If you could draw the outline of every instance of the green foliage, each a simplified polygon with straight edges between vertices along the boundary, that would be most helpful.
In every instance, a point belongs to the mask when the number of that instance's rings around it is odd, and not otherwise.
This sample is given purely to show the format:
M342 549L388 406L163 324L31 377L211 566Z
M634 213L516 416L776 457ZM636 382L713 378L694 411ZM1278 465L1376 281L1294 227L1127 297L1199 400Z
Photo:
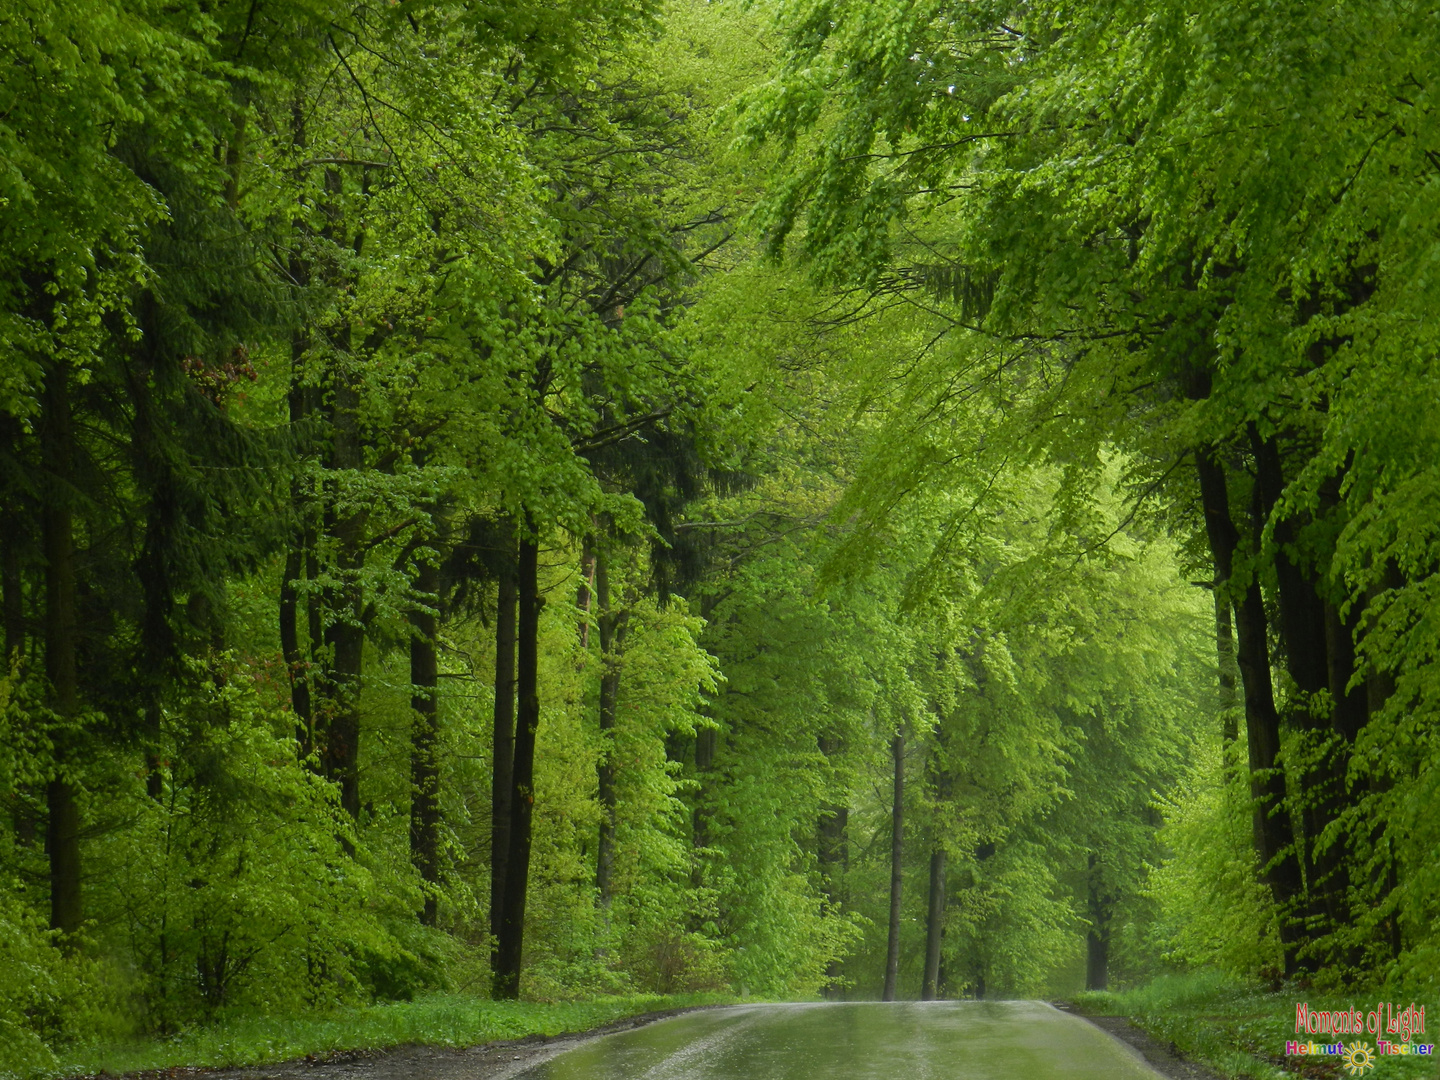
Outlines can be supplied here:
M132 1020L124 1000L122 981L102 960L65 954L56 948L51 931L13 896L0 896L0 959L7 976L0 984L0 1074L24 1076L48 1072L58 1065L57 1051L88 1038L124 1036Z
M212 1027L193 1030L173 1039L108 1043L64 1055L56 1066L44 1070L51 1075L93 1075L102 1071L117 1074L187 1065L218 1067L251 1066L345 1051L417 1044L462 1047L499 1039L517 1039L583 1031L638 1013L729 1002L723 995L639 995L603 998L575 1004L544 1004L529 1002L491 1002L468 995L431 995L412 1002L383 1004L336 1012L319 1011L301 1017L283 1016L238 1018Z
M1204 746L1187 785L1168 798L1162 807L1166 820L1161 836L1167 850L1164 861L1150 873L1146 889L1161 908L1155 940L1172 962L1200 969L1212 968L1239 979L1282 970L1273 904L1257 878L1246 795L1235 788L1245 782L1236 769L1225 775L1214 743Z
M1233 13L1232 7L795 0L773 5L656 2L211 5L45 0L0 29L0 389L0 571L8 677L0 688L0 951L24 980L0 979L6 1071L65 1069L123 1030L182 1035L173 1060L254 1061L369 1041L462 1041L589 1021L635 1005L493 1007L472 999L490 980L492 840L500 612L523 542L540 548L534 649L537 703L522 991L538 1001L726 990L783 998L877 992L892 942L903 996L918 988L934 945L940 994L1036 994L1072 989L1082 957L1135 984L1169 964L1249 977L1305 962L1318 982L1422 983L1437 961L1437 678L1432 229L1434 13L1369 3ZM1299 895L1282 896L1255 852L1252 790L1237 762L1268 737L1258 705L1274 685L1277 762L1252 761L1252 779L1283 778ZM1216 613L1244 623L1243 711L1215 676ZM1220 509L1197 503L1196 462L1219 470L1234 551L1220 564ZM255 1020L349 1008L358 1020ZM1242 711L1250 730L1221 750L1222 732ZM892 799L895 745L909 780Z

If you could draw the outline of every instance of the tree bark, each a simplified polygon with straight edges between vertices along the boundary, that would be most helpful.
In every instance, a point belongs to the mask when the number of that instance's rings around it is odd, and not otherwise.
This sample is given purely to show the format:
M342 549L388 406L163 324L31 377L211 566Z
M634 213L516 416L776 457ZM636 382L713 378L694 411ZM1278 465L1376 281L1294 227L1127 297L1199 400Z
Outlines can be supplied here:
M504 906L506 868L509 852L515 709L515 666L517 589L513 530L508 529L503 532L504 551L498 585L496 628L496 663L494 685L491 804L491 889L490 924L493 947L498 950ZM492 965L498 965L498 952L492 959Z
M1241 676L1248 743L1254 838L1262 876L1277 907L1287 976L1298 971L1298 950L1302 937L1294 915L1304 896L1288 810L1285 775L1278 765L1280 745L1279 717L1275 707L1267 639L1267 625L1259 582L1253 574L1242 596L1236 597L1232 581L1234 558L1240 539L1231 514L1225 470L1211 448L1201 448L1196 455L1204 516L1217 579L1226 582L1236 614L1237 660Z
M299 644L299 583L304 563L305 529L298 524L283 569L279 598L279 636L291 692L291 706L294 713L298 755L303 761L316 749L309 675ZM293 374L289 394L289 413L292 426L304 421L306 413L305 391L298 381L298 374ZM292 507L297 516L304 513L300 479L294 479L291 490ZM292 344L292 368L297 368L305 348L304 338L297 334ZM316 643L312 638L312 650Z
M844 883L848 868L848 807L837 804L822 806L818 827L817 852L823 887L828 903L838 911L846 901ZM844 998L843 988L839 986L843 973L843 962L838 958L834 958L827 964L825 996Z
M1227 591L1229 582L1216 578L1213 593L1215 610L1219 695L1219 701L1222 717L1221 729L1224 758L1228 767L1233 747L1238 741L1236 663L1232 616Z
M363 535L367 513L363 508L331 512L330 530L338 551L336 571L340 584L333 590L325 636L332 662L323 757L327 776L339 785L342 807L358 822L361 805L358 774L360 743L360 708L364 642L362 572L365 558ZM359 430L359 386L350 372L335 371L331 413L332 439L332 505L345 499L341 489L347 477L357 475L363 464ZM343 346L348 350L348 334Z
M608 913L612 898L612 883L615 846L617 801L613 754L623 647L628 621L627 613L613 609L609 577L610 561L609 551L602 544L595 556L595 589L599 616L597 622L602 660L602 669L599 698L599 724L602 740L601 752L597 762L598 797L602 814L597 844L596 885L600 907Z
M527 521L527 533L520 539L518 561L517 678L518 703L511 791L511 818L504 901L494 977L494 997L511 1000L519 997L534 795L533 788L534 753L539 716L538 681L538 622L542 602L538 589L538 542L531 531L534 523Z
M1108 990L1108 961L1111 933L1112 899L1104 888L1102 868L1099 857L1093 851L1089 857L1089 870L1087 880L1089 927L1087 933L1087 957L1086 990Z
M42 517L42 540L45 551L45 664L54 710L62 722L52 735L55 751L55 772L47 784L47 846L50 864L51 928L59 932L60 944L70 946L83 923L79 806L76 789L67 772L74 757L74 734L67 725L78 713L79 697L77 647L78 631L72 512L70 508L72 473L71 421L67 369L57 362L47 374L42 400L42 454L46 473Z
M939 985L946 900L947 853L943 846L937 843L930 858L926 934L926 954L921 996L922 1000L936 1000L939 996Z
M1350 923L1346 899L1349 888L1347 845L1342 839L1322 847L1320 836L1344 811L1346 774L1348 770L1348 742L1331 737L1343 728L1339 712L1346 695L1334 696L1330 720L1315 715L1302 705L1289 711L1288 720L1295 729L1305 731L1319 760L1304 770L1299 804L1303 826L1312 938ZM1292 554L1298 531L1295 519L1288 516L1274 520L1275 564L1282 639L1287 670L1298 689L1307 696L1331 689L1331 645L1326 605L1319 594L1313 575L1307 574ZM1253 423L1248 430L1256 463L1259 504L1255 526L1257 532L1274 516L1286 484L1278 444L1274 438L1262 438ZM1316 956L1317 966L1328 966L1333 957ZM1358 704L1363 711L1363 697L1357 696Z
M894 1001L898 976L903 872L903 829L904 757L905 741L903 733L897 731L892 738L893 780L893 796L891 822L891 867L886 964L882 1001Z
M439 849L440 814L438 745L439 739L437 635L437 616L434 606L438 604L439 572L434 562L422 561L416 568L414 587L422 605L412 609L410 652L413 721L411 763L412 794L410 820L410 849L412 862L419 872L426 889L421 923L434 927L438 921Z

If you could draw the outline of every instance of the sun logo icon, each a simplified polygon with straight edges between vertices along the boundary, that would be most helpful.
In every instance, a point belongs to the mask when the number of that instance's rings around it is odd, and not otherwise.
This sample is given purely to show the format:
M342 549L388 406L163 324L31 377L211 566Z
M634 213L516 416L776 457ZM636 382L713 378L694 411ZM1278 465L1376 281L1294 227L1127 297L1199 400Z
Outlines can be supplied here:
M1375 1057L1368 1044L1354 1043L1345 1048L1342 1058L1344 1066L1349 1072L1351 1076L1359 1076L1375 1066Z

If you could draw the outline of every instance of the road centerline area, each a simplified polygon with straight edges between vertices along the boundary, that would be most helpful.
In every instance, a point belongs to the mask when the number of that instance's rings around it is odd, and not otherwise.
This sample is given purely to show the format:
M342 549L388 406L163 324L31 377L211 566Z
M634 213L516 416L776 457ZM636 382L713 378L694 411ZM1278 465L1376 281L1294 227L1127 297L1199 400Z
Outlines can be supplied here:
M888 1002L736 1006L678 1016L640 1029L612 1034L516 1072L514 1080L895 1080L1127 1080L1155 1080L1158 1075L1133 1051L1086 1022L1034 1001Z

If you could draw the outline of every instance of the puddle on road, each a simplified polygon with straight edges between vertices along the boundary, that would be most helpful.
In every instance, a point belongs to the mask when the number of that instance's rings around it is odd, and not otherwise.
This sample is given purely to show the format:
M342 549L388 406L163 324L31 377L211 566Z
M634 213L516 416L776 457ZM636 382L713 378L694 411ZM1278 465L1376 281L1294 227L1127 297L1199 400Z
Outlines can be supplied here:
M848 1003L735 1007L687 1014L632 1031L610 1035L516 1074L516 1080L1087 1080L1156 1080L1157 1075L1132 1051L1092 1025L1038 1002Z

